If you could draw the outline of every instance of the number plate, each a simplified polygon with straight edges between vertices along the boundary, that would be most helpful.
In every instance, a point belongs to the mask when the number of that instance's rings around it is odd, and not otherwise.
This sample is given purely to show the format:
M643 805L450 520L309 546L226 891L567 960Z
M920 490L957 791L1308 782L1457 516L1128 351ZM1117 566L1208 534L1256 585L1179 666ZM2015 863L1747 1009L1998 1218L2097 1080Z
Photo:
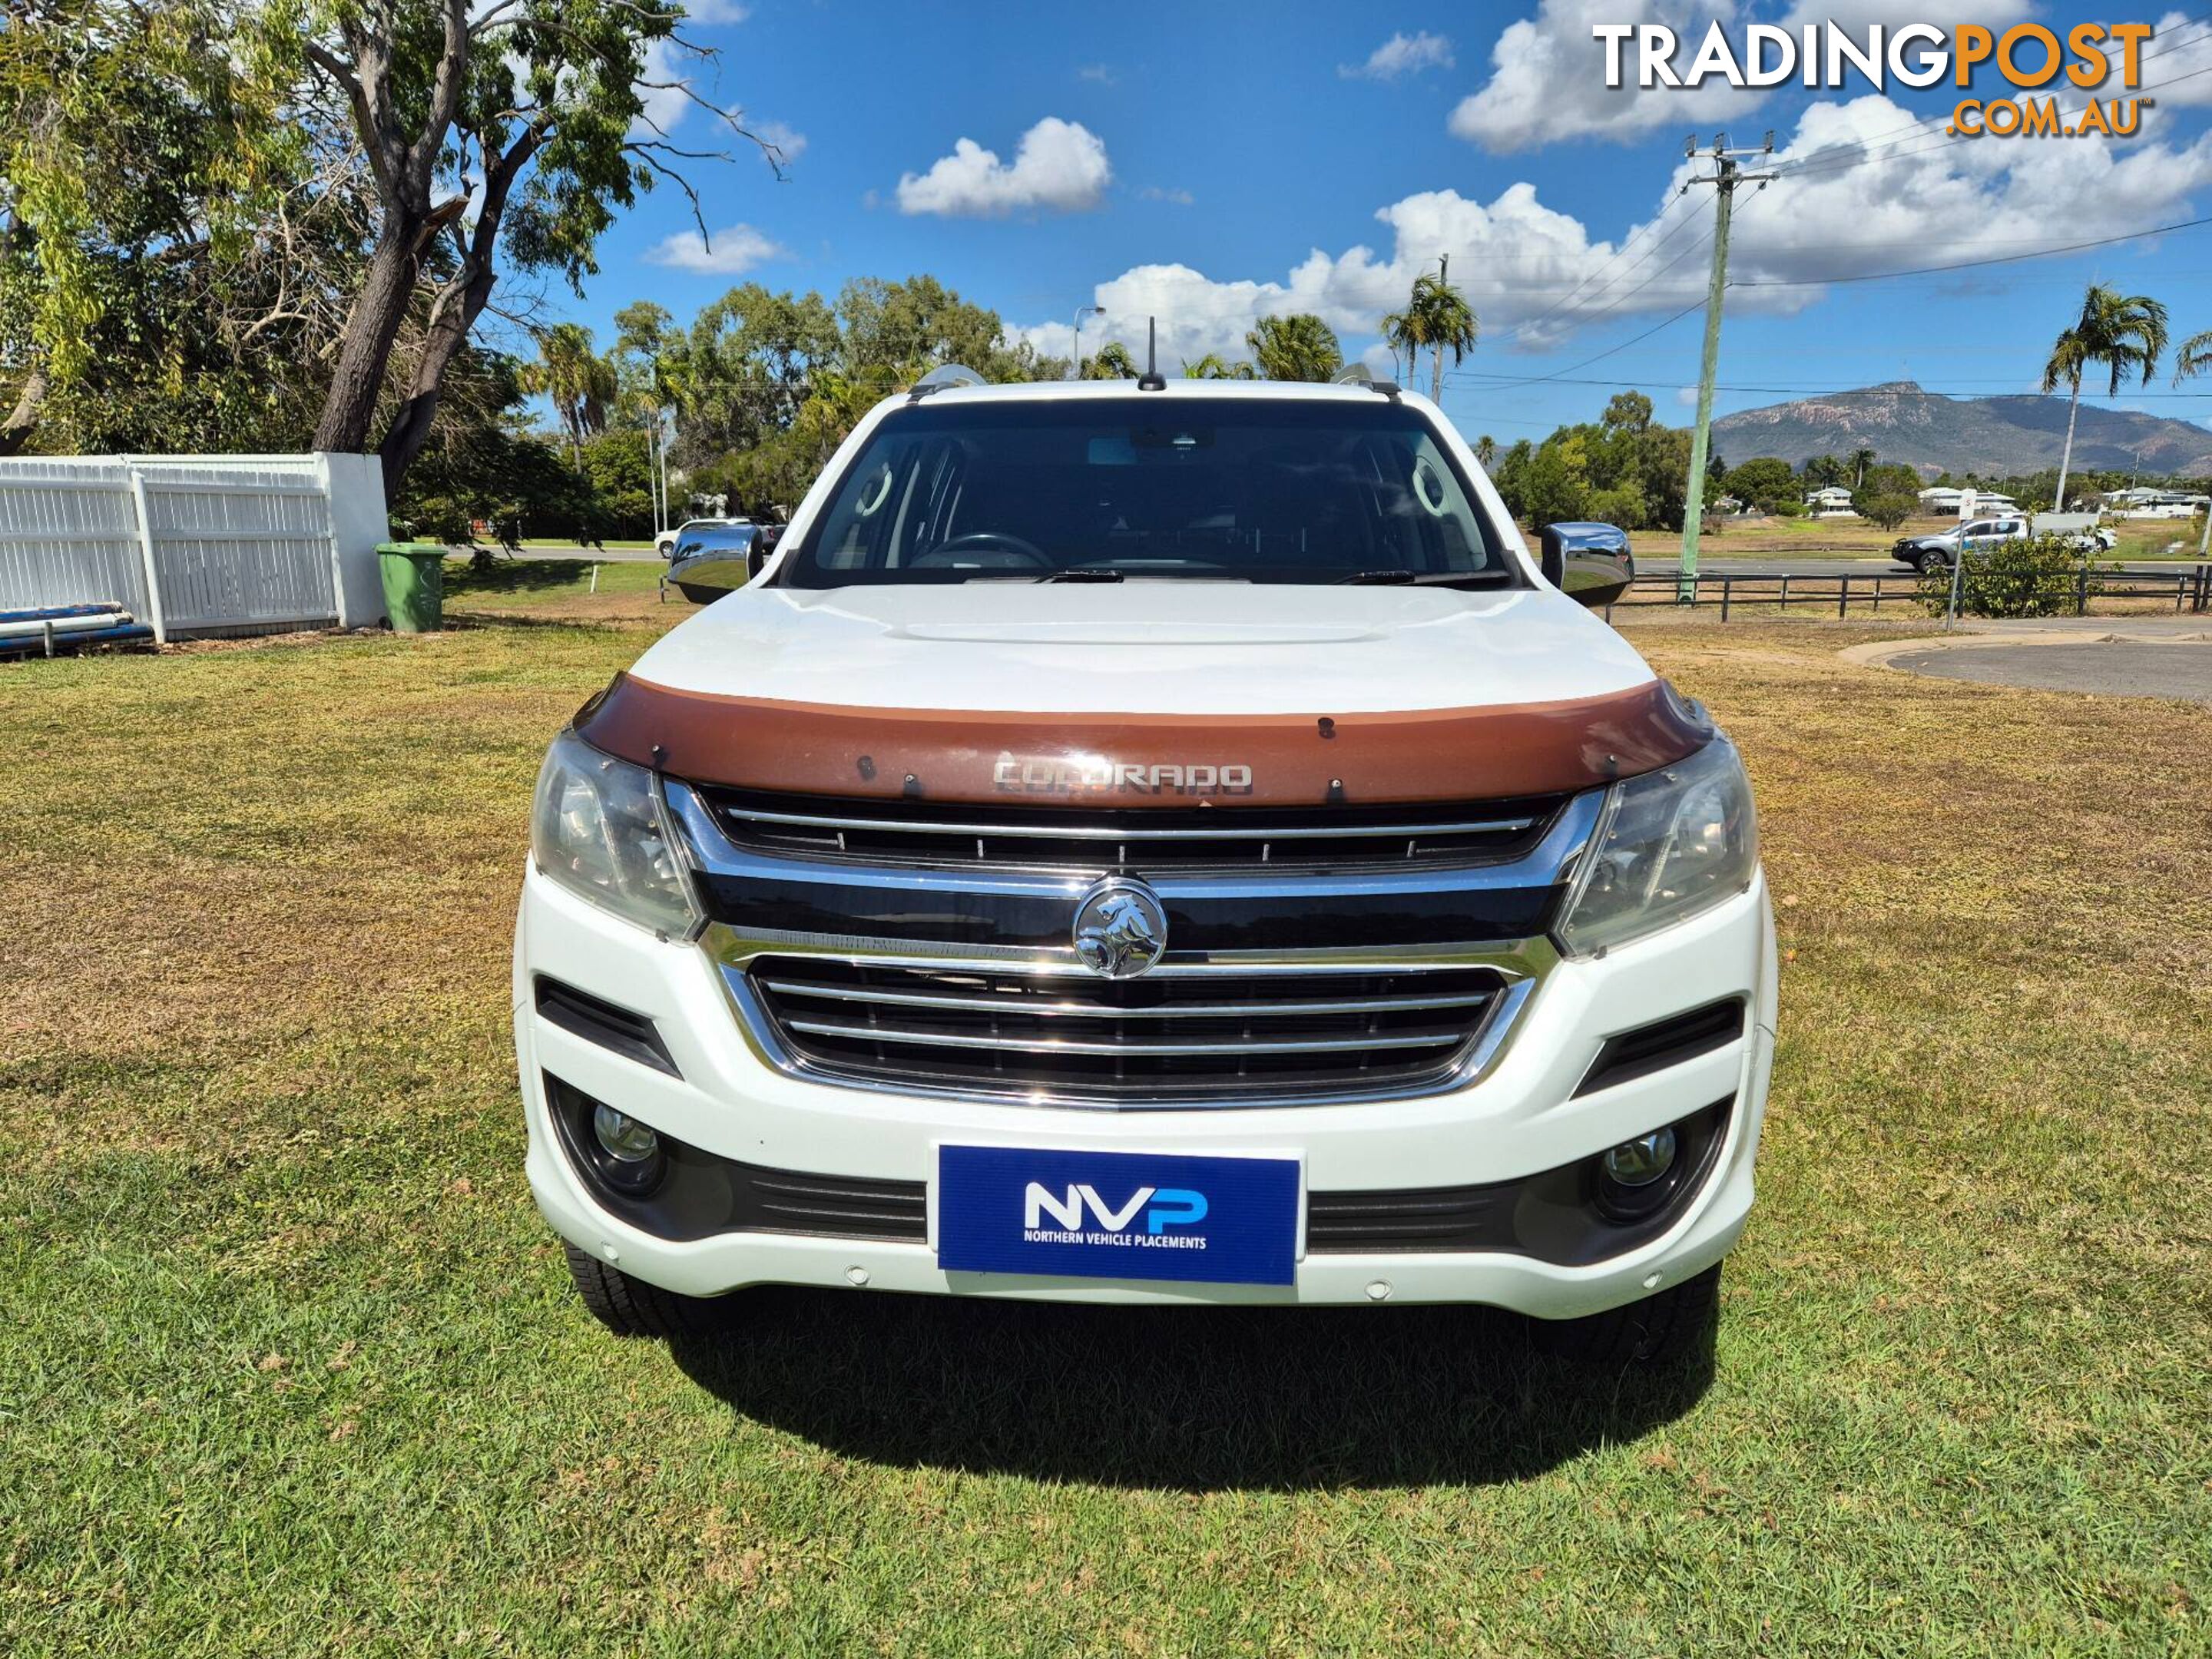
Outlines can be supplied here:
M939 1146L934 1199L938 1261L947 1271L1269 1285L1293 1283L1302 1189L1302 1165L1296 1158L1192 1156Z

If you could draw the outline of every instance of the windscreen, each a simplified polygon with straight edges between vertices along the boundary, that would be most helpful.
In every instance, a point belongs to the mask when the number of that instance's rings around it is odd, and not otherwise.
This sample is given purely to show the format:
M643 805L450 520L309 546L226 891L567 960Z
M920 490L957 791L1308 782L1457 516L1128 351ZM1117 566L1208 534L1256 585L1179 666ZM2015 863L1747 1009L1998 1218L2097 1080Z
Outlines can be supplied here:
M1514 586L1520 580L1460 473L1419 414L1391 401L1182 398L1166 395L1099 400L925 404L890 414L836 484L832 500L786 564L780 580L803 588L908 582L1188 580L1282 583L1432 581Z

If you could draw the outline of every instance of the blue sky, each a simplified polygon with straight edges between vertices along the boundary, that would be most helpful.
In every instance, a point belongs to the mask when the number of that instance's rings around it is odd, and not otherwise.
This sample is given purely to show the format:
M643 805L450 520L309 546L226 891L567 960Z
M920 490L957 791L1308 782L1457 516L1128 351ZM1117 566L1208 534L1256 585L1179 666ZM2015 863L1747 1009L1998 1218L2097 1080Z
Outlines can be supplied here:
M790 143L787 182L754 159L697 167L714 252L699 247L680 192L658 190L609 234L584 299L547 298L606 335L616 308L649 297L684 319L738 281L833 294L848 277L931 272L1060 353L1078 305L1105 303L1109 331L1135 341L1155 311L1170 355L1232 354L1257 312L1319 309L1356 354L1376 346L1375 319L1442 252L1483 318L1484 342L1446 386L1446 406L1464 430L1511 440L1595 414L1619 380L1638 385L1675 422L1695 377L1712 192L1678 196L1684 136L1724 127L1740 145L1774 128L1786 175L1760 195L1741 195L1732 273L1763 285L1731 291L1721 373L1721 393L1722 412L1814 390L1904 378L1963 394L2031 391L2049 343L2093 277L2164 299L2179 336L2212 327L2212 227L1952 275L1839 283L1831 279L1994 258L2212 215L2212 13L2095 14L2012 0L1984 0L1973 20L2155 23L2142 77L2157 102L2137 138L1948 140L1941 121L1958 94L1902 88L1606 90L1591 21L1667 21L1695 38L1714 17L1795 22L1789 0L1693 7L1674 0L1542 0L1541 5L1124 4L1112 9L812 0L696 0L690 33L721 56L684 69L700 94ZM2124 405L2212 424L2212 397L2175 398L2165 376ZM1805 15L1900 24L1926 15L1875 0L1835 0ZM713 118L665 102L677 143L708 145Z

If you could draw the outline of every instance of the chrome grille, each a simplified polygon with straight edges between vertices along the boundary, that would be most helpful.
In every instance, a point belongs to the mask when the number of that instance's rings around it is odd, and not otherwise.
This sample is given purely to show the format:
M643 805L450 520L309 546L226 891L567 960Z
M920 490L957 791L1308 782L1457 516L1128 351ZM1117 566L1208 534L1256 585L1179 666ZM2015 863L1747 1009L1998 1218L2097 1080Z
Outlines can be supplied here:
M769 955L751 961L745 982L782 1043L802 1068L844 1079L981 1093L1103 1103L1349 1094L1413 1087L1449 1078L1474 1048L1507 985L1495 968L1456 966L1243 971L1209 965L1116 981L1061 969L1036 972L969 964L862 962Z
M720 830L741 848L780 855L910 867L1049 868L1088 871L1268 867L1285 871L1477 864L1522 856L1540 839L1563 805L1560 797L1407 806L1221 807L1126 810L865 801L701 788Z

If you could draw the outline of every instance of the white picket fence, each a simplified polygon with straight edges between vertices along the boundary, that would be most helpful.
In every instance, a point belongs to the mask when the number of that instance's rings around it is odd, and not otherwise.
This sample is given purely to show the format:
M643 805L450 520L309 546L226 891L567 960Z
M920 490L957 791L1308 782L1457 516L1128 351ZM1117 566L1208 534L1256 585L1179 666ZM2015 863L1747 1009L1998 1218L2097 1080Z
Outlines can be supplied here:
M374 547L390 537L380 465L374 456L319 453L292 455L129 456L0 459L0 611L108 602L123 605L164 641L179 635L265 632L310 626L372 626L385 617Z

